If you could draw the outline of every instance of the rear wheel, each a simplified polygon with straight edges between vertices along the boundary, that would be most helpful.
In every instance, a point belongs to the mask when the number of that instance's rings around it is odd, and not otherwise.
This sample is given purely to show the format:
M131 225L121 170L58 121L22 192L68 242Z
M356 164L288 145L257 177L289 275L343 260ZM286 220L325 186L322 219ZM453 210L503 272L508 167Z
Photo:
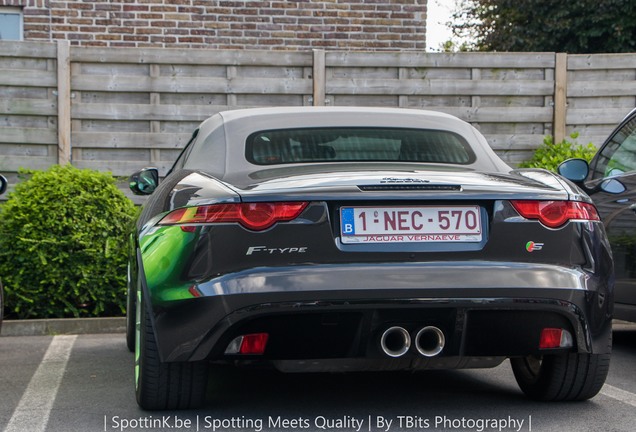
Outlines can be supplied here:
M511 359L512 369L517 382L522 391L529 397L536 400L549 401L577 401L586 400L595 396L603 386L609 370L610 354L590 354L569 353L557 355L533 356Z
M141 408L149 410L165 410L198 408L204 403L207 383L208 367L205 362L175 362L169 363L161 362L151 323L150 314L146 309L140 289L137 293L136 323L135 358L135 377L137 402Z

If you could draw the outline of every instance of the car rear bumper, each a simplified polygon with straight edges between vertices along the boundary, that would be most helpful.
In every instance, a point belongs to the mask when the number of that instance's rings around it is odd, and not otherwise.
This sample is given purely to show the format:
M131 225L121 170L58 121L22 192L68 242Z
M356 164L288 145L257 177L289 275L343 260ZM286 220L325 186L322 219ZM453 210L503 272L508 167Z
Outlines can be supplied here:
M384 368L470 367L471 363L496 364L498 358L537 354L541 328L554 327L567 329L574 338L574 351L595 353L607 352L611 332L612 292L607 280L581 270L540 264L488 263L471 262L450 264L441 262L379 265L329 265L255 269L227 275L196 285L194 290L199 297L153 306L153 320L162 361L235 360L266 360L279 363L287 361L297 362L288 367L303 369L305 360L329 359L336 365L343 361L347 368L362 368L365 361L377 361ZM445 337L445 348L432 361L412 349L398 359L388 359L380 348L380 337L391 325L403 328L413 337L424 326L433 326L441 329ZM270 336L266 353L256 358L224 355L225 349L236 336L266 331Z

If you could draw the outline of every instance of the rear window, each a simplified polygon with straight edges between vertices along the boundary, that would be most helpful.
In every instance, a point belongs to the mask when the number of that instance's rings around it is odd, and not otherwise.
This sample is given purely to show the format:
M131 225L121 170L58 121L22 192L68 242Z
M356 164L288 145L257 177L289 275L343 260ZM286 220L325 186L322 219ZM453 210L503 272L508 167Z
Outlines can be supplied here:
M361 161L420 162L454 164L472 164L475 160L475 156L467 142L459 135L449 131L417 129L373 128L304 128L300 129L269 130L253 133L248 137L246 145L246 159L252 163L259 165L268 165L321 162L344 162Z

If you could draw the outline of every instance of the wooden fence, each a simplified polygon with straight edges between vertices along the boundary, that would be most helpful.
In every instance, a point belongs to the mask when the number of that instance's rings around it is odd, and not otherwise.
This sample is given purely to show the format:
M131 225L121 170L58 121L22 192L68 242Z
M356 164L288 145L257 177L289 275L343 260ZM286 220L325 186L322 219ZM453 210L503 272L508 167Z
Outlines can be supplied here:
M598 55L572 55L549 53L453 53L383 52L369 53L326 51L241 51L71 47L65 40L54 43L0 41L0 170L14 184L19 167L42 169L56 163L72 163L79 167L111 171L115 176L126 176L138 168L153 165L165 173L200 121L221 110L258 106L346 105L398 107L431 109L451 113L477 126L504 160L513 165L530 157L545 135L555 135L558 140L575 131L580 133L579 142L600 144L618 121L636 105L636 54Z

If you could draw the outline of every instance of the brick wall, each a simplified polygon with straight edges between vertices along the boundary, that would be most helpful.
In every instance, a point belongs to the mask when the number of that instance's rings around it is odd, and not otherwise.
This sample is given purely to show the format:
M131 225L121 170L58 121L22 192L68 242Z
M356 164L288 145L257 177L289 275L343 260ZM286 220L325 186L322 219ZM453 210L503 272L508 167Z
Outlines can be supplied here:
M0 6L18 6L23 8L25 40L47 40L68 39L72 45L124 47L173 47L235 49L308 49L315 48L349 50L425 50L426 0L294 0L260 1L238 0L231 1L211 0L0 0Z

